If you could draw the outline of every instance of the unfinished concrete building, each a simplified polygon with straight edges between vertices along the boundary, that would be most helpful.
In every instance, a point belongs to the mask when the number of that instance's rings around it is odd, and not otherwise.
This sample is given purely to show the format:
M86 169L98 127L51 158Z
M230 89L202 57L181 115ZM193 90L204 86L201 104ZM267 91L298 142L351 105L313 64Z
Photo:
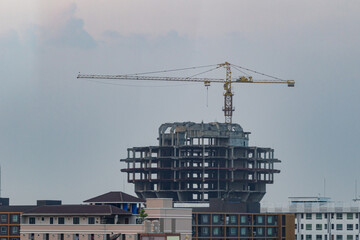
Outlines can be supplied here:
M211 198L233 199L245 203L259 203L266 192L266 184L272 184L274 174L281 171L274 169L274 163L281 162L274 157L274 150L270 148L254 147L248 146L250 132L244 132L240 124L216 123L175 122L162 124L159 128L159 146L135 147L129 148L127 158L120 161L127 163L127 168L120 171L127 172L128 182L135 184L135 192L141 198L171 198L177 202L207 202Z

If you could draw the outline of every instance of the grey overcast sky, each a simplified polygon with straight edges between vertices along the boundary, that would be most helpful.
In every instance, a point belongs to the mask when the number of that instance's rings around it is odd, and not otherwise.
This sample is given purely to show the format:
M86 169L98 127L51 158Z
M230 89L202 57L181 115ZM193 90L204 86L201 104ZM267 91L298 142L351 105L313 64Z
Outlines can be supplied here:
M250 145L274 148L276 157L283 161L276 166L282 171L275 176L275 183L269 187L264 202L286 202L288 196L316 196L324 194L324 178L326 182L325 194L337 201L351 201L355 192L355 180L359 180L360 160L358 149L360 141L359 113L360 93L360 1L310 0L297 1L287 0L257 1L249 0L217 1L117 0L99 1L93 0L63 1L33 0L0 0L0 161L2 169L2 197L10 197L11 204L34 204L37 199L61 199L66 203L77 203L107 191L122 190L133 194L133 185L124 182L125 175L119 172L123 166L119 159L126 157L128 147L157 144L157 130L161 123L179 121L224 121L222 86L213 84L209 89L207 107L206 90L202 84L140 83L122 82L115 86L76 79L77 72L100 74L125 74L221 63L226 61L286 79L296 79L296 88L290 88L280 85L234 85L234 121L250 132ZM216 76L224 76L226 72L220 71ZM234 76L241 74L234 71Z

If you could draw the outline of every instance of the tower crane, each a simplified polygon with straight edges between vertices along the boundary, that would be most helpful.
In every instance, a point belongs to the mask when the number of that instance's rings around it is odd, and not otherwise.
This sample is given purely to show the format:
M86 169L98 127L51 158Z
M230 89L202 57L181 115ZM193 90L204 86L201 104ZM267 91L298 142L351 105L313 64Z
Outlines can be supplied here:
M226 75L225 79L221 78L208 78L186 77L173 77L151 76L146 76L139 74L115 75L104 75L78 74L77 78L94 79L108 79L131 80L160 81L168 81L191 82L202 82L207 88L212 83L223 83L225 92L224 93L224 105L223 109L225 118L225 123L232 123L232 117L234 110L233 103L233 99L232 84L239 83L262 83L283 84L287 84L289 88L295 86L295 80L285 80L255 71L232 64L225 62L226 63L217 64L215 69L222 67L226 69ZM238 69L240 72L240 69L253 72L270 78L271 76L272 80L254 80L252 76L243 76L236 78L232 78L231 67ZM184 70L183 68L178 70ZM193 68L187 68L190 69L195 69Z

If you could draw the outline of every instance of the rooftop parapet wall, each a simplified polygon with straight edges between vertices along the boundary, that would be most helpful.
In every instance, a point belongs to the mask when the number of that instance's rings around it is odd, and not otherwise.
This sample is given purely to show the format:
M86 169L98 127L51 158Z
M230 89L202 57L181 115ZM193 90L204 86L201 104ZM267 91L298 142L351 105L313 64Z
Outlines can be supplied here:
M165 146L198 145L232 146L248 146L248 139L249 132L244 132L239 124L212 123L203 123L185 122L181 123L177 122L175 123L168 123L162 124L159 128L159 146Z

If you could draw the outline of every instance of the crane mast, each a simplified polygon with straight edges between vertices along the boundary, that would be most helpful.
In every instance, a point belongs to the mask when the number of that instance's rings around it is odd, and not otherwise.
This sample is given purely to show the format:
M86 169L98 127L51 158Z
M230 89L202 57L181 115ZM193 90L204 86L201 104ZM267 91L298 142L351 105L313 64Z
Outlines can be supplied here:
M121 80L160 81L169 81L192 82L202 82L206 87L210 86L210 83L223 83L225 92L224 93L224 105L223 109L225 118L225 123L232 124L232 117L234 110L233 104L233 100L232 83L265 83L286 84L290 87L294 87L296 81L292 80L283 80L278 78L272 77L276 80L255 80L250 76L248 77L242 76L236 79L232 79L231 65L228 61L217 65L217 68L224 67L226 71L226 79L216 78L205 78L183 77L171 77L149 76L141 76L140 74L120 75L110 75L78 74L77 78L94 79L117 79ZM271 76L254 71L244 68L242 69L248 70L266 76L271 77Z

